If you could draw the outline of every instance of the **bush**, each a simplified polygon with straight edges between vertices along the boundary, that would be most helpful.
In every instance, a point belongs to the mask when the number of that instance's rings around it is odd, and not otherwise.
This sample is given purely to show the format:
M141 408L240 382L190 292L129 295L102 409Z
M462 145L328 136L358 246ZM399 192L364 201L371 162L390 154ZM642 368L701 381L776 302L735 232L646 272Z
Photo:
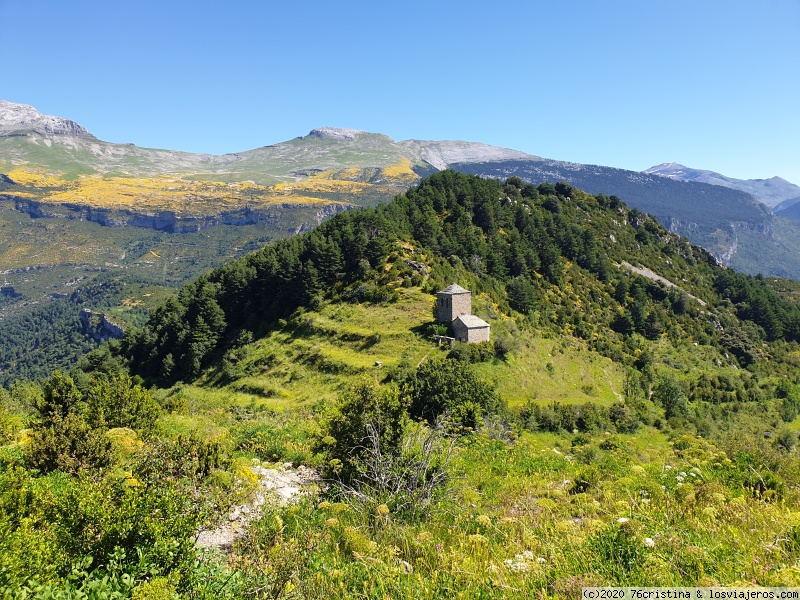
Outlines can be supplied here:
M450 359L432 359L420 365L415 372L406 378L402 385L403 393L409 398L410 404L409 411L411 416L435 423L440 416L448 417L451 422L458 426L458 415L464 412L460 407L469 403L477 406L484 415L499 412L503 409L502 401L493 386L481 380L468 365Z
M366 446L355 466L355 473L348 485L339 485L339 491L353 500L362 513L373 515L387 512L397 517L413 520L426 516L445 490L448 479L447 469L453 448L453 441L446 436L442 428L431 429L422 423L408 427L396 452L383 452L375 428L370 428Z
M380 387L364 379L343 395L339 404L323 425L322 434L316 444L316 450L324 453L327 461L326 472L327 476L334 476L347 483L357 474L366 456L371 452L378 451L386 455L393 455L398 453L407 423L407 401L401 397L396 387L392 386ZM377 450L373 446L377 443Z
M491 361L496 355L496 346L489 342L483 342L479 343L458 343L447 355L450 359L466 363L477 363Z
M58 470L68 473L75 474L84 469L98 469L106 467L113 461L113 447L111 441L104 436L105 430L94 428L77 414L71 413L65 416L55 415L45 423L41 423L34 427L29 444L24 448L26 463L32 468L44 473Z
M634 411L621 401L612 405L609 409L609 419L619 433L634 433L640 428L640 422Z
M653 392L653 399L663 407L666 419L670 419L674 417L683 418L687 418L689 415L688 401L683 390L677 382L671 377L666 375L661 377L654 387Z

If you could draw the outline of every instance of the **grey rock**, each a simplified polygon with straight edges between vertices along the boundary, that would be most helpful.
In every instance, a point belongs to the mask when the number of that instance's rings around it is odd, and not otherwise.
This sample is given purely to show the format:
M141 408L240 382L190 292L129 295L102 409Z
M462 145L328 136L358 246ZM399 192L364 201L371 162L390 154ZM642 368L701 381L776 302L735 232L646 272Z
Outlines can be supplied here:
M0 134L16 132L31 132L43 135L63 135L81 137L94 137L83 127L72 120L41 114L32 106L0 100Z

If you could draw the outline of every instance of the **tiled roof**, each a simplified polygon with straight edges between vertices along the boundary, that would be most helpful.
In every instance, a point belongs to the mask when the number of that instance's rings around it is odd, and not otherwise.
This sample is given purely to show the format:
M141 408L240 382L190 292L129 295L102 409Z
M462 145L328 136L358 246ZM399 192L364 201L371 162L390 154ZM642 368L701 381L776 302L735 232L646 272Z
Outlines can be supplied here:
M457 284L453 283L445 289L440 291L439 293L452 294L459 294L470 293L470 292Z
M456 321L460 320L468 329L480 328L489 327L489 324L478 317L474 315L465 314L459 316L454 320Z

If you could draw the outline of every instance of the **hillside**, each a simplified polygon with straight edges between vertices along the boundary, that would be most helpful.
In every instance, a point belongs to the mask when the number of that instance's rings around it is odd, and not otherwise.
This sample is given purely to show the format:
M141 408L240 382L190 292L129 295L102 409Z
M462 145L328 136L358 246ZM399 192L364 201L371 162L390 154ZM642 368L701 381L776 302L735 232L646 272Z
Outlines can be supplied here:
M800 457L797 449L800 403L800 315L795 286L742 275L718 265L712 256L614 197L589 194L566 184L532 186L515 177L502 182L446 171L433 175L386 205L338 214L309 233L278 241L201 276L159 305L143 327L82 361L81 369L52 375L42 388L21 382L0 398L0 589L5 592L154 594L237 599L265 593L278 597L520 597L541 593L571 599L586 585L797 586ZM438 345L432 310L435 292L456 281L474 293L473 312L492 325L492 343ZM257 476L274 467L292 474L311 467L327 479L295 504L265 503L259 513L240 516L247 499L262 494ZM236 522L243 528L237 540L215 551L195 547L197 532ZM144 389L135 375L161 387Z
M686 237L693 243L709 250L724 264L742 272L800 279L800 267L792 257L800 253L800 228L793 220L774 215L747 192L692 180L687 181L646 173L639 173L607 167L538 159L517 161L498 161L486 163L455 164L450 167L461 172L499 178L518 176L527 182L537 184L543 181L554 183L564 181L590 192L617 196L630 206L653 215L668 229Z
M747 337L760 328L762 341L800 341L800 312L792 301L784 299L755 279L722 268L709 253L664 229L655 219L621 203L617 197L591 196L567 184L533 186L513 177L508 184L446 172L430 177L386 206L339 214L308 234L275 243L199 278L153 314L145 328L127 341L137 369L144 376L170 381L198 375L208 360L245 330L258 336L298 309L329 301L390 301L397 293L397 286L425 284L427 291L446 286L448 279L463 278L479 293L486 293L501 314L512 308L524 313L536 309L538 318L584 340L587 346L619 361L633 361L637 352L625 341L632 333L655 341L667 335L672 341L699 342L719 352L732 351L747 364L758 354L756 338L748 356L727 339L724 322ZM657 274L662 282L631 274L637 265ZM421 262L430 274L424 278L409 265ZM755 310L754 304L771 310Z

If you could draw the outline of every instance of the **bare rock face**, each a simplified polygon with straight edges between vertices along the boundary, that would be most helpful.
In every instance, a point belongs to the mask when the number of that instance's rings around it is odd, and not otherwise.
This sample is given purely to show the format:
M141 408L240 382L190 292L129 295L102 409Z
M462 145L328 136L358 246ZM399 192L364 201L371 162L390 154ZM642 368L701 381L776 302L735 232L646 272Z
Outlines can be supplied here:
M0 134L15 132L32 132L44 135L64 135L82 137L92 137L88 130L71 120L53 116L44 115L31 106L0 100Z
M124 331L122 327L110 321L104 313L96 312L84 307L79 314L79 318L83 329L84 334L99 342L111 339L120 339L124 337Z
M307 137L314 137L322 139L328 139L345 140L349 141L354 140L361 134L365 133L364 131L353 129L339 128L326 126L324 127L316 128L311 131Z

